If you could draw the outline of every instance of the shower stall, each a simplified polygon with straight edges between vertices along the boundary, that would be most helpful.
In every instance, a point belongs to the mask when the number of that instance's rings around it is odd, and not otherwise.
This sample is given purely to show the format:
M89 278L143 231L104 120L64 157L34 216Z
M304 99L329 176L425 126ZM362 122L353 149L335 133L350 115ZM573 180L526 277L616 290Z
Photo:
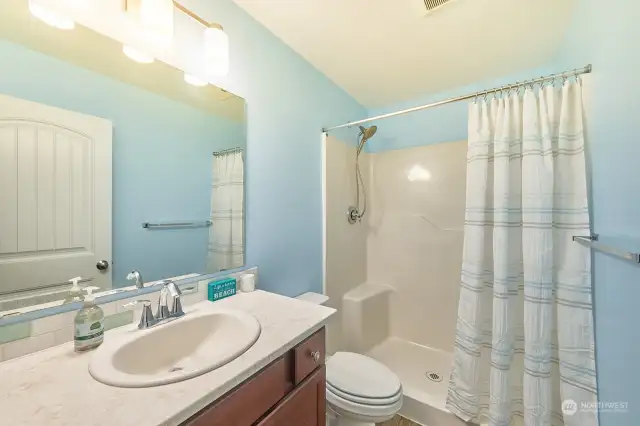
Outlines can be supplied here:
M463 425L461 421L445 410L445 405L455 332L463 238L467 141L454 142L371 154L361 149L366 130L361 130L357 145L330 135L324 138L325 198L325 292L330 298L329 304L339 311L327 330L328 352L347 350L365 354L387 365L402 381L405 398L401 415L422 424ZM351 220L354 208L364 216ZM360 172L353 172L358 156ZM359 192L360 206L355 202Z
M355 133L323 131L324 289L330 305L338 311L327 328L327 352L348 351L365 354L390 368L402 382L405 401L400 414L423 425L464 426L466 421L518 424L540 417L540 424L597 425L594 413L572 411L565 419L560 404L560 388L565 399L597 403L591 305L590 254L574 242L573 234L589 235L580 74L591 72L589 67L342 125L331 129L344 128L462 100L469 100L469 139L394 150L385 149L385 128L358 126ZM526 364L525 358L540 360L536 365ZM573 366L580 366L586 373L576 373ZM577 341L575 329L584 331ZM539 400L541 409L531 409Z

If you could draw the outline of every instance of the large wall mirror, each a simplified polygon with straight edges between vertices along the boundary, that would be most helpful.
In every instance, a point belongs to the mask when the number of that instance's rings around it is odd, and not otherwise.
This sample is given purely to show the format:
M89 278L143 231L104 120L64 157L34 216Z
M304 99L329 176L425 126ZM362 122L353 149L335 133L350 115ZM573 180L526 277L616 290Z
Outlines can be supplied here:
M133 285L131 271L139 271L145 281L209 274L244 266L244 193L246 142L245 102L241 98L212 85L198 87L185 82L183 72L160 62L139 64L124 56L120 43L78 25L73 31L60 31L44 25L29 14L26 0L12 0L0 15L0 217L0 316L23 311L30 305L48 306L64 304L69 292L69 279L80 275L82 287L95 286L104 292Z

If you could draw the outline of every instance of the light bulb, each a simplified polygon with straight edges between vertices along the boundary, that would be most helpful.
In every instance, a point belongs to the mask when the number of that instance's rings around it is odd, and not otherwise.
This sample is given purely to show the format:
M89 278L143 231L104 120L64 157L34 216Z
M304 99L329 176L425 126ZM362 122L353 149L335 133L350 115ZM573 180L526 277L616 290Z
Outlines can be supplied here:
M71 30L75 28L75 23L73 20L64 17L50 10L43 7L34 0L29 0L29 9L32 15L49 25L58 29L65 30Z
M144 30L147 38L155 42L166 44L171 42L174 34L174 5L172 0L140 0L139 7L139 23Z
M207 73L212 76L224 76L228 73L229 65L229 40L227 35L219 25L215 25L206 29L204 33L204 60Z
M123 45L123 53L128 57L136 62L144 64L149 64L154 62L154 58L147 54L141 52L128 45Z
M208 85L207 81L190 74L185 73L184 75L184 79L187 83L195 86L202 87Z

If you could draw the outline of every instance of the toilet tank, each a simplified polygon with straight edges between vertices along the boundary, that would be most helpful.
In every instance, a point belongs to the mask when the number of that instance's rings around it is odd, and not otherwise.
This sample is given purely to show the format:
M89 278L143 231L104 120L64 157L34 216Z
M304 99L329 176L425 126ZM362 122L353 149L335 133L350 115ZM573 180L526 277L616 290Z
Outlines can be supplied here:
M296 299L319 305L324 305L329 301L329 297L325 295L317 293L311 292L307 292L296 297Z

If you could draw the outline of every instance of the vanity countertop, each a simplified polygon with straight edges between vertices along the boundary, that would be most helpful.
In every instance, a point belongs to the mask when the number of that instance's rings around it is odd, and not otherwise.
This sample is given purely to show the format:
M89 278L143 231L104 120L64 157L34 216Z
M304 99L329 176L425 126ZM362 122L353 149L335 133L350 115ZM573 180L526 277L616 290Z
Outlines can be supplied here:
M136 389L107 386L93 379L88 372L88 365L93 352L77 355L73 349L73 342L5 362L0 363L0 423L13 426L76 426L145 426L178 425L250 377L322 327L336 310L267 292L258 290L250 293L243 293L215 302L215 308L241 310L255 316L260 322L262 329L258 340L247 352L225 366L189 380L162 386ZM107 332L105 340L118 333L131 333L135 328L135 324ZM195 310L211 302L203 300L184 311Z

